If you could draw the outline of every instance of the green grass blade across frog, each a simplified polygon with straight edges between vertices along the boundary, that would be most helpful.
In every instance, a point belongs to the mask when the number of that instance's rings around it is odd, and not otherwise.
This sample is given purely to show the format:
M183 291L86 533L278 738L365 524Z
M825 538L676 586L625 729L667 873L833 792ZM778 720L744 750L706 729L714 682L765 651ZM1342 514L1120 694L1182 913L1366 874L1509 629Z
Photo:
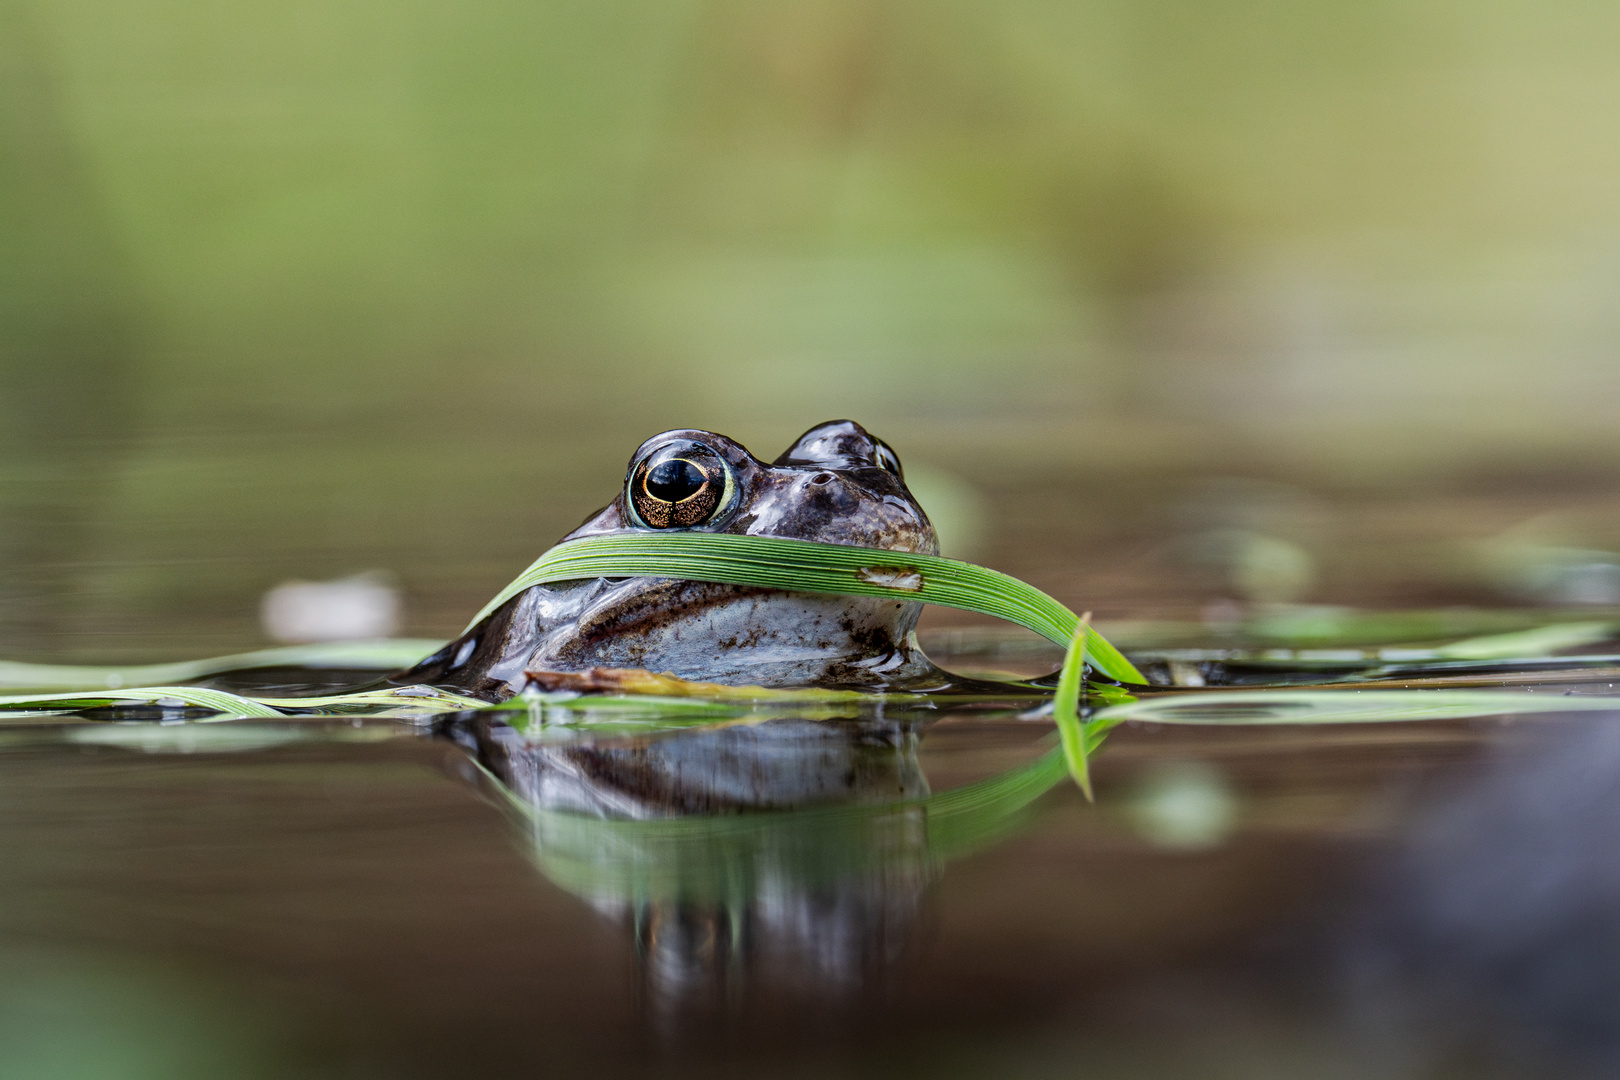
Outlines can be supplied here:
M954 676L933 665L918 646L913 632L923 604L886 598L834 595L664 578L604 578L532 586L507 601L468 631L419 664L390 678L394 683L424 683L498 702L528 685L532 673L580 673L598 669L640 669L696 682L767 687L809 687L920 692L1007 692L1009 686ZM666 432L646 441L632 457L623 487L612 502L564 539L677 530L777 537L936 556L938 541L926 514L906 487L899 458L889 446L852 421L831 421L812 428L769 464L726 436L688 428Z

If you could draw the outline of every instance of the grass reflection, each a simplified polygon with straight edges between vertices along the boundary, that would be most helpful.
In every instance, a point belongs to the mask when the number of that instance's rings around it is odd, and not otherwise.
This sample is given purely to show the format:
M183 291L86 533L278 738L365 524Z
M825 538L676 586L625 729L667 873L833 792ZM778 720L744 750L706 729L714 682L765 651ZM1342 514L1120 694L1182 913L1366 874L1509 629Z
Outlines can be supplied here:
M912 950L932 885L947 863L994 843L1027 821L1033 802L1068 776L1060 748L984 781L931 793L916 757L920 729L933 718L928 712L877 708L814 720L778 715L748 723L638 735L585 736L571 741L535 738L488 717L457 723L452 730L473 752L520 821L536 865L547 878L628 927L647 991L662 1015L708 1009L746 983L830 993L849 988L869 990Z

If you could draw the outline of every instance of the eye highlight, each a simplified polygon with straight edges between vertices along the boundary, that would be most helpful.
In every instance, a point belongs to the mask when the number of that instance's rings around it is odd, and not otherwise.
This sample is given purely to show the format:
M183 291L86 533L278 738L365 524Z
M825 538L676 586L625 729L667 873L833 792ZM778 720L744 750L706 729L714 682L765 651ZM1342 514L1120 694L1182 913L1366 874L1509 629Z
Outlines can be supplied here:
M736 485L730 465L713 450L702 443L683 441L664 445L650 453L633 467L627 486L630 507L637 524L656 529L694 527L710 521L731 504Z
M878 466L886 471L903 480L903 470L897 454L889 445L881 440L874 439L875 449L874 457Z

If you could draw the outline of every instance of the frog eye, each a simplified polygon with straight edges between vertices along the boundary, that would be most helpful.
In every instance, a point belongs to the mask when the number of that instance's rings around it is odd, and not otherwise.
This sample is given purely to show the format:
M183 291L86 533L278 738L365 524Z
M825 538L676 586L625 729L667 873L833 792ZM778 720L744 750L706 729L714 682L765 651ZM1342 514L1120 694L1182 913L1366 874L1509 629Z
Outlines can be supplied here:
M633 467L628 483L629 502L637 524L656 529L696 527L712 520L733 501L736 485L730 465L712 449L700 443L683 441L664 445L650 453Z
M881 440L874 439L875 450L873 455L877 465L886 471L903 480L903 470L897 454L889 445Z

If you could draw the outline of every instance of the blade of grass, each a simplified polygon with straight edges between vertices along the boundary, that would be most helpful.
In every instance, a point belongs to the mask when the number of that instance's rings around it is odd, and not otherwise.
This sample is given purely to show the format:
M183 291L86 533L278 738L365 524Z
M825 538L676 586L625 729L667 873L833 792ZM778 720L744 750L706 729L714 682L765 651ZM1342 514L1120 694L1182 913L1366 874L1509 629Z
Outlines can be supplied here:
M1054 698L1054 718L1069 772L1089 802L1095 801L1089 776L1088 753L1085 735L1078 711L1078 704L1087 649L1088 632L1091 615L1089 611L1079 617L1078 625L1064 660Z
M0 661L0 686L43 691L160 686L184 682L222 672L273 666L298 666L316 668L346 668L387 671L410 666L442 646L444 642L424 639L390 639L369 641L347 641L283 647L200 660L146 665L100 666L37 664Z
M1444 659L1473 660L1499 660L1545 656L1564 649L1577 648L1608 640L1615 636L1617 625L1614 621L1589 621L1547 625L1527 630L1465 639L1442 646L1435 650L1435 656Z
M573 541L550 550L484 607L471 626L512 597L535 584L603 577L640 576L667 577L810 592L883 597L963 608L1013 621L1069 648L1073 662L1064 666L1075 698L1081 671L1087 660L1100 674L1123 683L1146 683L1135 667L1085 621L1050 596L1010 576L967 563L930 556L777 538L705 534L619 534ZM183 663L118 667L95 667L0 663L0 684L67 692L0 697L0 709L91 707L122 702L174 701L237 716L275 716L278 709L308 710L357 707L424 707L435 710L478 707L484 703L448 694L428 703L410 689L304 698L250 698L218 691L172 685L222 671L279 664L373 668L404 667L438 647L440 643L404 640L299 646ZM1078 749L1067 752L1078 781L1085 790L1085 739L1065 737Z
M489 708L490 702L437 688L425 686L407 686L316 697L263 697L254 699L262 704L279 709L318 712L329 709L371 708L376 709L405 709L432 713Z
M1068 646L1081 627L1076 614L1049 595L1013 577L976 565L934 556L789 539L704 533L618 534L573 540L550 549L490 601L468 625L469 630L508 600L534 585L602 577L662 577L799 591L892 598L975 611L1018 623L1061 645ZM1085 627L1087 659L1099 674L1123 683L1147 683L1135 667L1093 628Z
M1620 712L1620 698L1518 690L1280 690L1158 695L1097 711L1092 724L1102 721L1120 722L1130 720L1172 724L1237 725L1287 724L1291 725L1404 722L1563 712Z
M122 690L81 691L43 695L13 695L0 697L0 718L5 711L58 707L90 708L123 704L188 705L209 709L232 717L282 717L282 713L265 703L222 691L198 687L176 686L157 686Z
M109 690L78 691L39 695L12 695L0 697L0 720L8 713L43 709L81 709L123 704L186 705L209 709L233 718L285 717L284 710L318 713L331 709L351 710L355 708L409 710L429 713L488 708L489 702L430 687L407 687L316 697L247 697L213 689L190 686L159 686Z

